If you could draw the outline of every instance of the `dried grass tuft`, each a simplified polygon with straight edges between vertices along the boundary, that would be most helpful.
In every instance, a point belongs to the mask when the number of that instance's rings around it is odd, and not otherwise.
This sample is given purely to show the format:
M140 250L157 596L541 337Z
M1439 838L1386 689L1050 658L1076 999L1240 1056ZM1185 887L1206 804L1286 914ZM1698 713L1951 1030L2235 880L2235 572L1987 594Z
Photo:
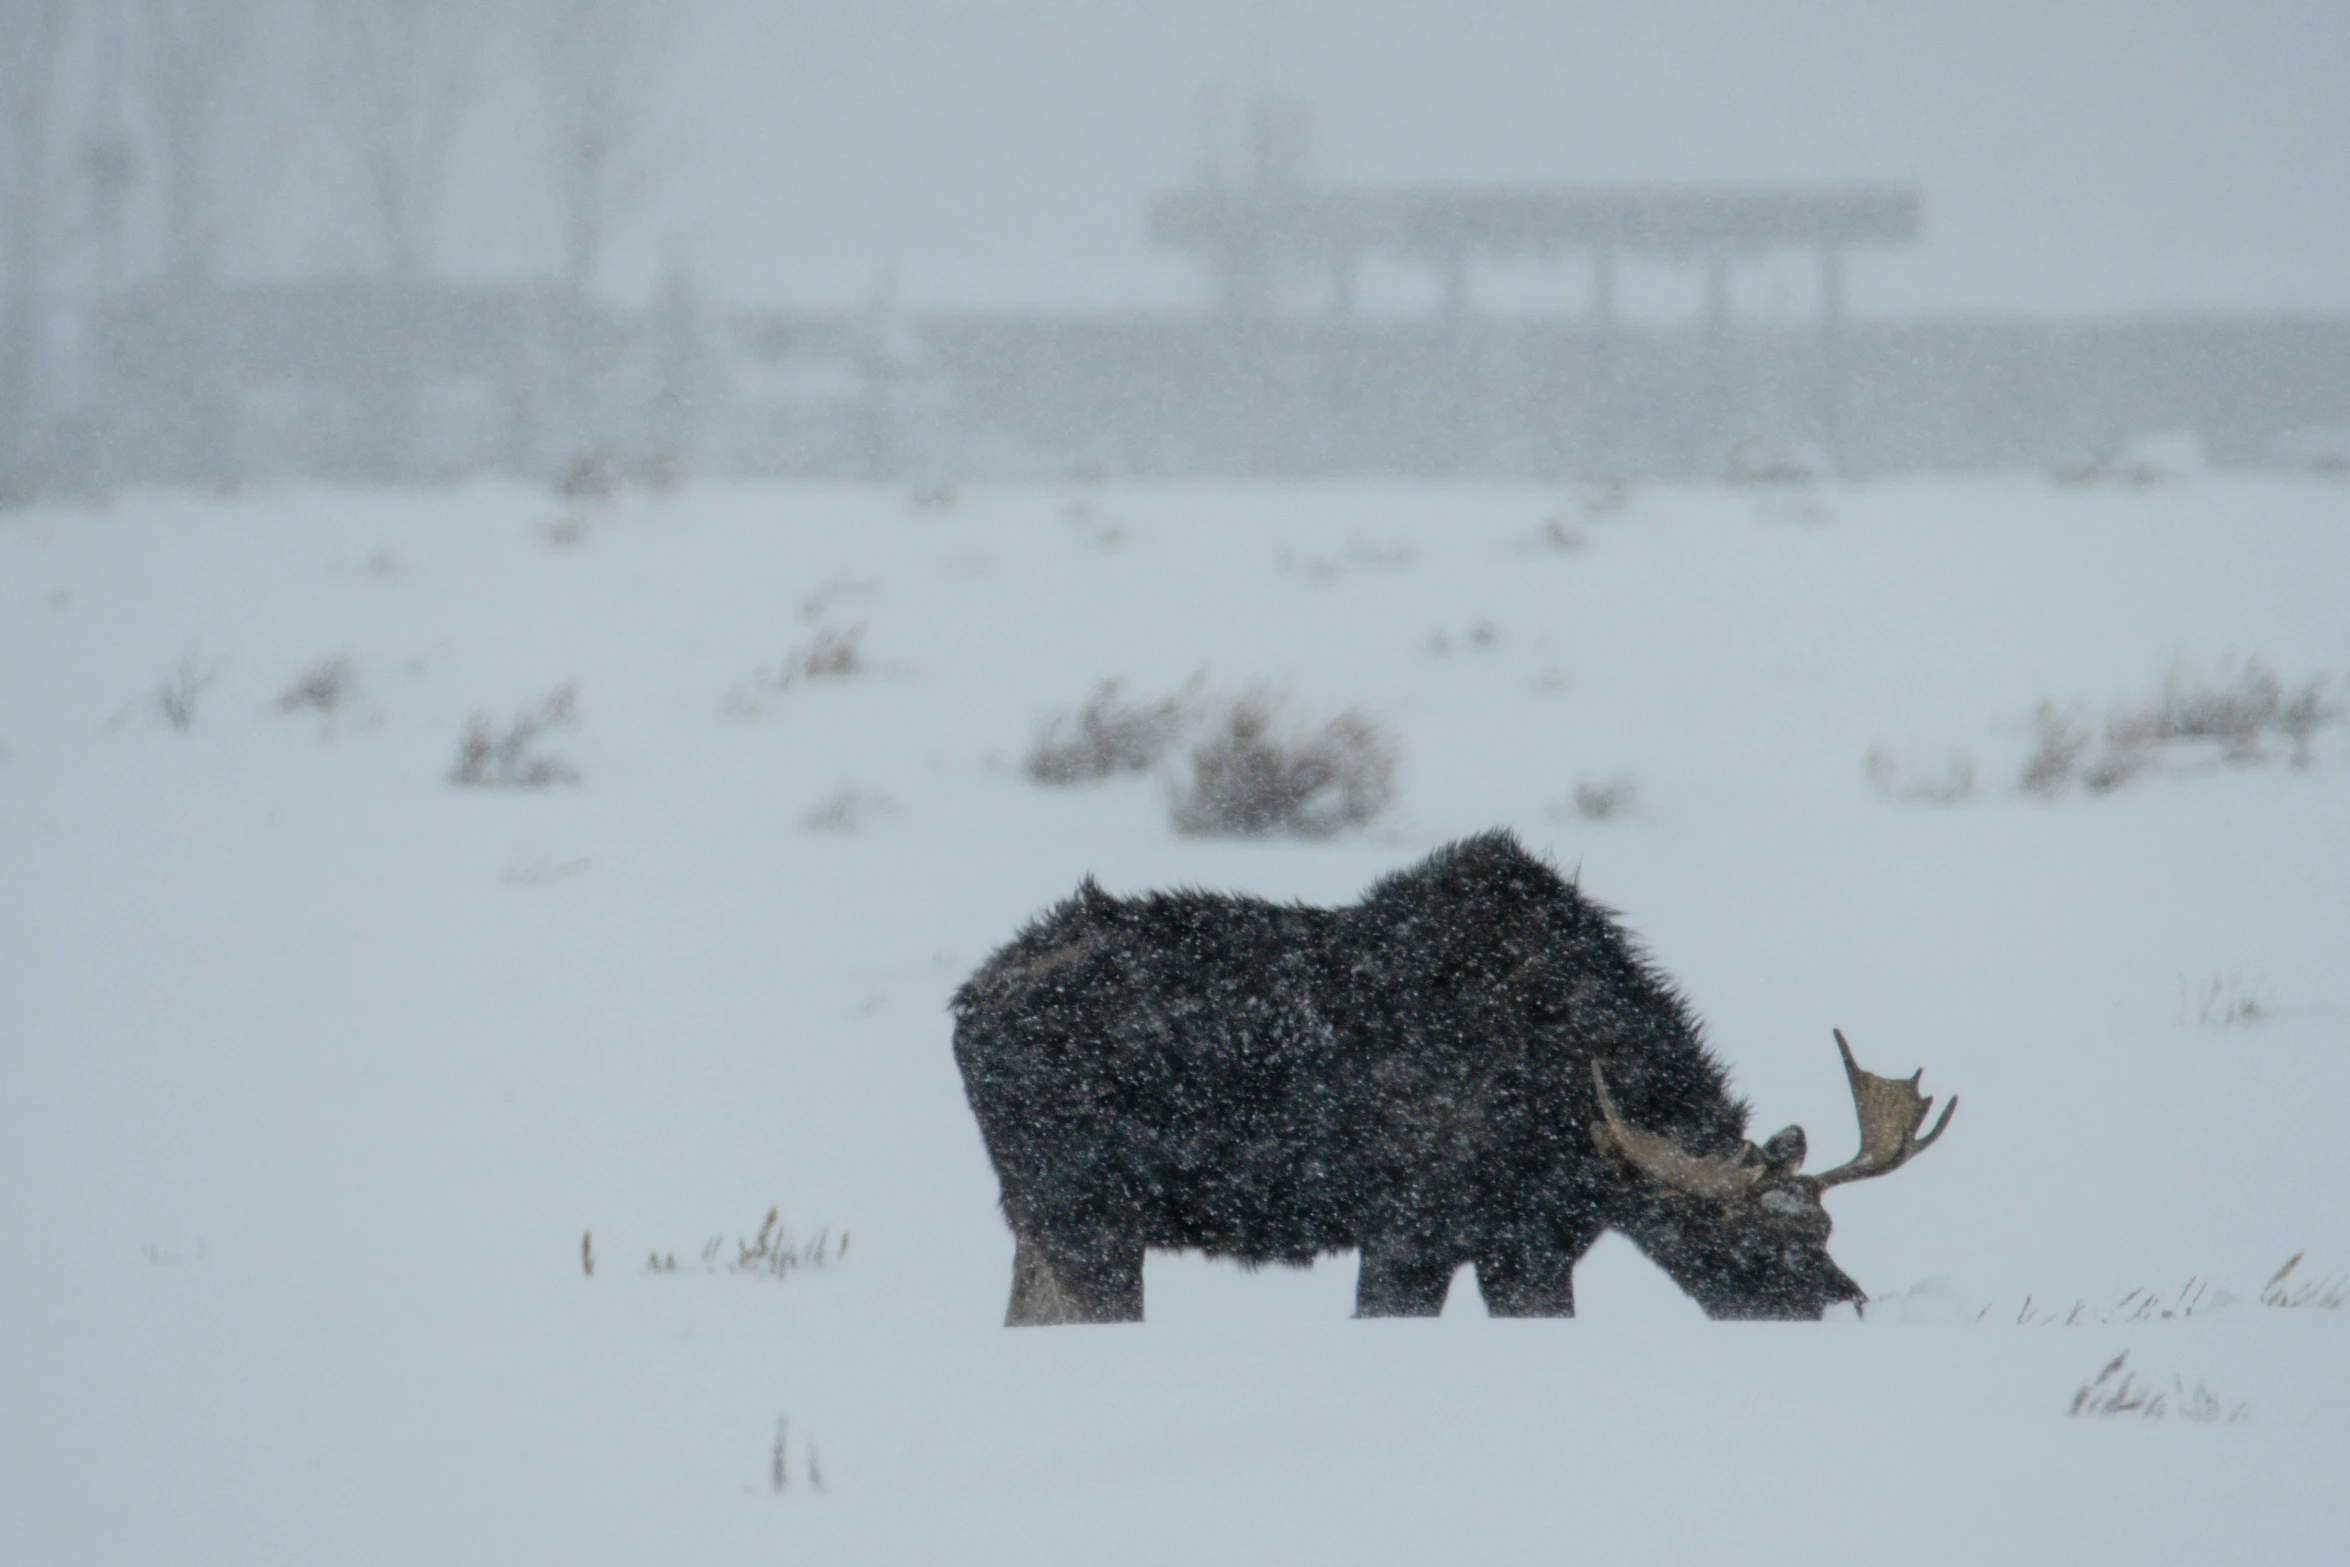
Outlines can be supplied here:
M184 733L191 728L203 693L219 678L217 670L201 662L193 651L182 657L172 672L159 682L154 695L157 710L171 728Z
M2165 1392L2140 1382L2127 1365L2129 1351L2124 1349L2078 1389L2067 1412L2071 1417L2161 1419L2172 1416L2200 1423L2234 1423L2246 1418L2250 1411L2249 1403L2225 1401L2200 1378L2190 1389L2174 1374L2171 1391Z
M2297 1252L2271 1277L2259 1296L2263 1304L2282 1309L2310 1309L2339 1310L2350 1304L2350 1280L2339 1277L2294 1280L2293 1276L2305 1257L2305 1253Z
M828 1226L820 1228L812 1237L796 1240L780 1218L780 1207L771 1207L754 1238L734 1240L731 1258L724 1235L710 1235L699 1252L698 1264L680 1264L675 1252L650 1252L643 1271L662 1275L698 1271L708 1274L725 1273L782 1279L795 1272L825 1270L843 1261L849 1246L849 1231L843 1230L835 1237Z

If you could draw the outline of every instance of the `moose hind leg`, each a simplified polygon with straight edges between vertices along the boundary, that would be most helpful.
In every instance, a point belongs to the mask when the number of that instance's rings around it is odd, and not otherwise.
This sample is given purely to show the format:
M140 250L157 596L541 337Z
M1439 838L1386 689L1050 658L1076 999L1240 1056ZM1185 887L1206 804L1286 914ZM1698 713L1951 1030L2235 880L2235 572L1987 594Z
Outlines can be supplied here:
M1375 1239L1365 1240L1360 1251L1356 1317L1434 1317L1442 1313L1455 1265L1451 1258L1430 1253L1412 1242Z
M1495 1317L1573 1317L1572 1273L1583 1247L1572 1248L1530 1243L1506 1246L1477 1259L1478 1284L1489 1314Z
M1140 1321L1143 1315L1142 1247L1109 1243L1075 1256L1063 1252L1058 1261L1026 1236L1016 1236L1013 1283L1005 1321L1007 1326Z
M1005 1326L1048 1325L1083 1319L1074 1314L1072 1298L1037 1247L1024 1237L1017 1237L1011 1293L1005 1320Z

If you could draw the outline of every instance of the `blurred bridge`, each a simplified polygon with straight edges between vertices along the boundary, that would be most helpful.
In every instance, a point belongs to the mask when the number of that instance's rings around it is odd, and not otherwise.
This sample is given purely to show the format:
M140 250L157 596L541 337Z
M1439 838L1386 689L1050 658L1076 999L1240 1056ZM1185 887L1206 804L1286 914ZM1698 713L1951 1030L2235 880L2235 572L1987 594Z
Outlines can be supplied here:
M79 393L48 416L37 448L62 484L225 480L286 472L391 482L493 471L551 477L591 459L663 472L938 478L1086 473L1135 475L1698 476L1740 471L1774 450L1852 474L1928 469L2083 467L2147 431L2193 431L2215 462L2265 462L2302 450L2350 467L2350 316L2193 314L2095 320L1846 318L1842 267L1849 251L1914 241L1921 202L1903 186L1319 189L1262 172L1237 187L1206 181L1150 205L1149 233L1206 264L1198 308L1115 314L902 310L885 291L861 309L713 311L680 281L649 307L613 307L553 285L337 280L127 290L102 301L79 323ZM1696 268L1706 284L1702 315L1616 309L1617 266ZM1751 266L1782 276L1788 256L1819 268L1815 310L1733 313L1732 275ZM1550 290L1547 310L1476 298L1481 268L1554 266L1588 292ZM1357 298L1357 275L1372 263L1440 281L1432 309Z
M1202 256L1216 280L1220 308L1230 314L1256 314L1273 309L1283 277L1303 269L1327 269L1330 308L1341 315L1354 310L1357 276L1365 256L1382 255L1439 272L1446 315L1464 315L1471 307L1471 269L1478 260L1590 260L1593 321L1604 330L1614 325L1618 257L1700 263L1707 274L1708 324L1721 329L1729 320L1729 269L1734 262L1794 248L1819 258L1821 321L1832 328L1843 312L1842 255L1857 246L1912 243L1919 232L1919 200L1913 189L1893 186L1838 186L1817 188L1453 186L1323 190L1262 180L1245 186L1202 185L1158 197L1151 207L1150 232L1156 244Z

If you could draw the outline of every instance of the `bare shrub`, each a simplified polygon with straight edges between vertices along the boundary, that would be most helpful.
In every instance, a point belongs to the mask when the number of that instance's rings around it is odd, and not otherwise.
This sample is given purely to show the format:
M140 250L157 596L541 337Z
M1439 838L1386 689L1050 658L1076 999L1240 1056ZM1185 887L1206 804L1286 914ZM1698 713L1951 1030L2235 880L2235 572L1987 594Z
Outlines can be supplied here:
M2342 711L2325 699L2318 680L2312 679L2285 699L2277 711L2273 726L2290 744L2289 764L2296 769L2307 769L2312 763L2311 738L2317 730L2342 719Z
M1631 813L1637 802L1637 783L1629 774L1605 780L1578 779L1569 803L1552 807L1548 814L1555 820L1567 820L1570 816L1589 822L1605 822Z
M2272 1005L2237 973L2211 975L2203 984L2192 986L2183 974L2179 978L2180 1020L2209 1028L2223 1028L2249 1026L2264 1020L2270 1013Z
M1120 681L1103 681L1076 713L1056 715L1039 733L1023 766L1027 776L1039 785L1063 786L1094 782L1120 774L1151 771L1178 744L1192 720L1200 682L1196 678L1181 692L1156 700L1122 701Z
M2199 752L2229 767L2259 766L2276 759L2270 738L2282 739L2289 765L2304 769L2313 763L2311 740L2319 730L2341 721L2342 710L2327 698L2322 674L2292 687L2256 658L2226 663L2210 673L2175 664L2152 702L2112 708L2103 727L2102 746L2092 757L2089 730L2076 709L2060 709L2044 701L2034 712L2037 741L2019 780L2024 791L2053 799L2076 781L2093 794L2108 793L2160 767L2171 757Z
M893 802L880 794L845 784L812 807L803 817L803 826L810 832L847 834L856 832L875 819L896 815L897 809Z
M2109 737L2108 747L2087 764L2079 776L2083 787L2093 795L2102 795L2114 791L2157 765L2160 758L2152 745L2138 743L2114 744Z
M2215 741L2226 759L2239 765L2261 760L2261 739L2284 707L2283 683L2256 658L2207 682L2175 666L2155 703L2140 709L2117 709L2108 721L2106 738L2109 749L2147 748L2176 741Z
M2161 1419L2176 1414L2179 1418L2206 1423L2232 1423L2245 1419L2251 1410L2246 1402L2227 1403L2200 1378L2191 1390L2175 1375L2168 1393L2140 1383L2127 1366L2128 1352L2125 1348L2078 1389L2067 1412L2071 1417Z
M871 667L860 649L865 627L858 625L845 630L823 629L809 642L788 651L777 665L760 668L745 685L737 687L726 700L726 710L737 717L756 718L765 712L767 699L808 683L852 679L870 673Z
M502 731L488 713L476 712L469 720L448 781L461 788L539 788L578 782L578 771L566 758L539 749L548 737L577 728L575 686L566 683L536 702L524 704Z
M828 628L819 632L811 642L788 653L780 668L777 683L779 690L804 681L847 679L866 672L867 666L859 650L864 628L860 625L841 631Z
M348 656L338 654L320 658L304 669L279 696L278 711L291 714L308 709L330 718L348 703L354 692L356 684L352 661Z
M2235 1298L2206 1279L2191 1276L2173 1296L2142 1287L2131 1289L2107 1308L2093 1308L2084 1300L2078 1299L2064 1312L2027 1294L2015 1318L2016 1325L2042 1327L2111 1326L2191 1318L2232 1303ZM1987 1318L1992 1307L1985 1306L1977 1321Z
M597 502L609 500L617 493L621 483L621 476L615 464L600 453L588 453L575 458L556 478L553 487L558 497L570 502Z
M2263 1304L2282 1309L2312 1308L2338 1310L2350 1304L2350 1280L2334 1277L2320 1280L2304 1279L2288 1282L2304 1258L2306 1253L2297 1252L2276 1273L2262 1290L2260 1297Z
M203 664L193 651L181 657L175 668L158 683L154 696L158 712L174 730L184 732L191 729L202 694L217 680L217 670Z
M1879 748L1869 751L1863 769L1879 796L1904 803L1955 804L1967 800L1974 792L1976 777L1973 760L1962 752L1951 752L1939 774L1905 774L1889 752Z
M2082 759L2094 741L2092 735L2074 710L2058 708L2053 702L2042 701L2031 716L2035 734L2035 745L2023 768L2020 783L2025 792L2052 798L2062 793L2072 781Z
M1471 625L1461 637L1460 645L1474 651L1490 652L1498 646L1499 636L1497 628L1490 621L1479 621ZM1454 649L1455 643L1446 632L1439 630L1431 635L1428 646L1431 653L1439 657L1449 656Z
M550 546L557 549L570 549L584 543L589 536L590 528L586 518L577 514L567 514L544 524L537 530L540 538Z
M552 487L558 498L577 504L596 504L611 501L626 489L635 488L650 493L665 493L677 487L678 466L674 458L661 452L631 463L604 451L590 451L575 457L557 476Z
M2112 1417L2122 1414L2158 1420L2165 1412L2165 1395L2142 1387L2133 1373L2125 1369L2128 1351L2124 1350L2107 1363L2103 1369L2078 1389L2067 1412L2071 1416Z
M821 1271L841 1262L849 1246L849 1234L845 1229L835 1238L827 1225L810 1237L796 1241L780 1218L780 1207L771 1207L755 1237L735 1240L730 1257L724 1235L711 1235L699 1253L698 1271L758 1276L781 1279L797 1271ZM675 1252L650 1252L644 1271L661 1274L695 1271L694 1265L680 1265Z
M879 584L871 580L838 576L827 581L810 594L798 607L799 617L806 623L815 624L825 619L843 601L851 599L870 599L876 595Z
M1179 834L1215 836L1289 835L1318 838L1369 822L1392 801L1395 749L1373 721L1351 710L1316 728L1277 730L1279 698L1262 691L1247 693L1233 703L1191 755L1190 779L1177 783L1171 803L1172 822Z

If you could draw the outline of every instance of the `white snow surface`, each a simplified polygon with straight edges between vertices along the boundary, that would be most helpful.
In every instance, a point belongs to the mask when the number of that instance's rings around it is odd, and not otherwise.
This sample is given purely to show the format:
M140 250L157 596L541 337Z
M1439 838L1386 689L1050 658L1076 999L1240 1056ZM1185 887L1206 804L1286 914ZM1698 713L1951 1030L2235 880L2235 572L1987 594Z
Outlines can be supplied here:
M164 492L0 515L0 1556L22 1563L977 1563L2337 1561L2350 1543L2350 1311L2261 1305L2263 1281L2302 1251L2301 1281L2350 1271L2350 747L2331 729L2307 769L2180 764L2102 797L2028 798L2015 787L2036 702L2146 700L2176 662L2254 655L2289 678L2350 670L2350 487L2209 473L2146 489L2060 489L2033 478L1638 489L1621 508L1536 486L1227 484L973 488L942 508L881 487L695 486L591 506L568 545L546 531L572 507L516 485L393 494L286 485L223 498ZM1466 1273L1440 1322L1352 1322L1353 1258L1264 1273L1154 1255L1141 1326L1004 1330L1011 1243L949 1049L948 993L993 947L1089 872L1119 893L1184 884L1335 903L1454 836L1509 825L1625 919L1690 995L1763 1133L1800 1120L1823 1168L1853 1146L1832 1025L1871 1067L1965 1099L1944 1142L1894 1176L1833 1193L1836 1258L1879 1298L1857 1322L1715 1325L1614 1236L1579 1270L1577 1320L1488 1322ZM1150 696L1204 672L1213 690L1279 685L1301 717L1359 707L1400 749L1399 802L1372 830L1318 842L1178 838L1162 777L1045 790L1020 771L1037 726L1111 676ZM467 791L445 781L470 713L506 714L574 681L576 787ZM705 1239L750 1237L771 1205L798 1237L851 1235L838 1264L777 1279L701 1267ZM867 674L762 692L754 676L823 630L862 627ZM1872 748L1925 775L1964 751L1980 785L1949 806L1888 799L1863 771ZM2068 1417L2075 1391L2122 1351L2168 1417ZM355 676L342 712L283 714L279 693L334 653ZM1636 808L1596 823L1562 808L1580 778L1635 778ZM184 732L164 723L152 694L184 657L211 677ZM887 801L845 833L804 823L846 784ZM2204 1023L2195 998L2221 983L2262 1000L2255 1023ZM2131 1321L2137 1289L2193 1313ZM2198 1383L2235 1419L2182 1418Z

